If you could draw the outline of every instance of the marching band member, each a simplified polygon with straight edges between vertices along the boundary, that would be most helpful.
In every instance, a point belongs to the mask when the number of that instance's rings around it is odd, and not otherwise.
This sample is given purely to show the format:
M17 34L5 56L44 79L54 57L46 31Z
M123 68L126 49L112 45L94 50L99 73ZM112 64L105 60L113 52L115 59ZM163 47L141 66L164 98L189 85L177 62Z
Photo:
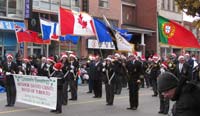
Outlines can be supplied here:
M114 58L115 58L113 62L113 63L115 66L115 74L116 82L114 84L114 93L118 95L121 94L122 86L122 82L123 74L122 69L123 71L122 67L123 69L122 64L122 59L120 58L120 54L116 53L115 52Z
M68 66L69 68L70 64L68 60L68 56L67 55L63 53L60 59L60 60L62 64L63 65L62 70L64 74L64 78L63 91L63 105L67 105L68 103L68 92L69 78L67 78L67 77L69 73Z
M48 76L52 76L50 75L54 72L53 67L56 62L54 61L54 57L48 57L47 60L47 66Z
M69 82L70 86L71 94L71 98L68 100L77 100L77 96L78 82L78 77L77 73L79 68L79 63L75 55L76 54L70 54L69 57L70 58L69 61L70 64L68 70L69 68L69 73L67 77L68 79L69 77L70 82L69 80L70 84Z
M105 67L103 70L103 71L105 74L106 78L105 81L106 79L105 83L106 99L107 104L105 105L113 105L114 97L114 83L116 83L116 79L115 76L116 72L114 72L114 68L115 68L114 64L112 63L112 59L108 57L105 59L105 61L106 63L104 67Z
M164 98L164 95L163 97L162 93L159 92L160 105L160 109L158 113L163 114L168 114L170 103L169 99L168 98ZM167 62L164 61L161 65L160 70L161 74L166 73L164 72L168 71L168 67L167 64L168 66Z
M93 89L94 81L93 81L95 76L93 75L95 75L94 71L95 67L95 56L91 55L93 56L89 56L89 61L87 62L87 66L89 77L89 81L88 79L89 83L88 81L88 87L89 91L86 93L92 93Z
M160 73L160 59L158 55L156 53L153 57L153 62L151 71L151 75L150 73L151 77L153 91L154 95L153 93L152 97L156 97L158 95L157 86L157 78Z
M140 78L142 66L141 62L137 60L136 56L134 55L130 55L129 57L129 61L127 61L126 66L128 73L129 77L128 78L129 94L129 99L130 107L126 109L135 110L138 108L139 102L139 87L141 82Z
M93 98L101 98L102 96L102 82L103 72L102 74L103 65L101 60L99 56L96 56L95 59L94 75L94 77L93 81L94 79L93 83L94 81L93 85L94 83L93 88L94 94Z
M168 70L172 73L174 74L175 72L176 64L177 62L176 57L177 57L175 53L171 53L169 57L166 62L167 62L168 66Z
M62 106L63 92L64 75L62 71L62 63L55 63L53 66L53 68L54 72L52 74L50 78L53 77L54 77L58 78L57 83L57 101L56 110L51 110L51 112L58 114L62 113Z
M16 63L13 62L13 58L12 54L7 54L7 60L8 61L4 62L3 66L3 70L4 74L6 77L6 89L7 103L6 107L10 107L14 106L16 98L16 88L13 75L11 74L15 74L17 70L17 68Z

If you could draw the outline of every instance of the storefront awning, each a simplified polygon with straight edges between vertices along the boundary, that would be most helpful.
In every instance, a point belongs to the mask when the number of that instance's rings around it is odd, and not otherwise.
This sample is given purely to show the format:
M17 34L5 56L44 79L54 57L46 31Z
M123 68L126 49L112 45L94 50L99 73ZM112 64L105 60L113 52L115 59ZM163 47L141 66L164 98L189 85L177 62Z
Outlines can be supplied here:
M124 25L122 25L123 30L124 29L126 29L130 32L137 33L143 34L141 33L145 34L152 35L152 33L156 32L156 31L148 29L141 28L132 26Z
M10 21L0 20L0 30L14 30L14 26L15 24L21 27L25 28L25 26L24 22L12 21Z

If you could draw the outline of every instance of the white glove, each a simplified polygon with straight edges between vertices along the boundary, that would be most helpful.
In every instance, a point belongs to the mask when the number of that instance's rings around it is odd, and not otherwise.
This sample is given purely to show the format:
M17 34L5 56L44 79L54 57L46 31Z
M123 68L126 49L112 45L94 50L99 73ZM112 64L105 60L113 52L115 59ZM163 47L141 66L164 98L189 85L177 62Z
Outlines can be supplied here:
M104 62L101 64L104 66L107 64Z
M106 69L104 68L103 67L102 72L105 72Z
M72 73L75 71L71 70L69 71Z
M11 72L6 72L6 75L11 75Z
M74 69L74 66L73 65L69 66L72 68L70 69Z

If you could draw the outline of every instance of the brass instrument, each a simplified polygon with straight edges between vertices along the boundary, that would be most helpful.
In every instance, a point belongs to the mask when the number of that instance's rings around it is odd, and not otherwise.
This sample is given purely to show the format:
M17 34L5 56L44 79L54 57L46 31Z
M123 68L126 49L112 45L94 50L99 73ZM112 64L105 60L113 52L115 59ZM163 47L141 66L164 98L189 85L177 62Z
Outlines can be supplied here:
M146 70L145 69L145 73L150 74L153 67L154 67L153 64L150 64Z
M176 64L175 63L170 61L169 63L168 61L168 67L169 71L173 72L175 70L176 66Z

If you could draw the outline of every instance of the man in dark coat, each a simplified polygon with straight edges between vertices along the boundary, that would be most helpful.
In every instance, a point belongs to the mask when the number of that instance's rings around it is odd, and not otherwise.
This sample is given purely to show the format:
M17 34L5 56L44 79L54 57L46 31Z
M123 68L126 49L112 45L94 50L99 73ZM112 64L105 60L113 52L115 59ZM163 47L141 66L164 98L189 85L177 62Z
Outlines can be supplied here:
M39 66L38 67L38 76L48 76L48 72L47 61L46 57L42 57L41 60L41 62Z
M173 74L168 72L164 72L166 73L161 74L158 79L157 81L158 85L158 90L162 93L164 97L173 100L171 101L176 101L174 105L173 104L172 112L173 116L199 116L200 112L200 86L194 81L185 82L184 84L180 84L180 80Z
M184 58L184 56L179 56L178 58L178 62L176 66L175 73L175 74L179 79L186 78L189 80L193 79L191 78L192 76L191 75L192 71L189 64L188 64Z
M6 74L6 89L7 103L6 107L10 107L14 106L16 98L16 88L13 75L11 74L15 74L17 70L16 62L15 64L13 61L13 56L11 54L7 54L7 62L4 62L3 67L3 71L5 76Z
M140 81L141 83L140 77L141 73L142 65L140 61L136 60L136 56L134 55L133 55L129 56L129 58L130 59L126 64L126 69L127 67L129 77L128 78L129 96L129 99L130 107L126 109L136 110L138 108L139 102L139 91Z

